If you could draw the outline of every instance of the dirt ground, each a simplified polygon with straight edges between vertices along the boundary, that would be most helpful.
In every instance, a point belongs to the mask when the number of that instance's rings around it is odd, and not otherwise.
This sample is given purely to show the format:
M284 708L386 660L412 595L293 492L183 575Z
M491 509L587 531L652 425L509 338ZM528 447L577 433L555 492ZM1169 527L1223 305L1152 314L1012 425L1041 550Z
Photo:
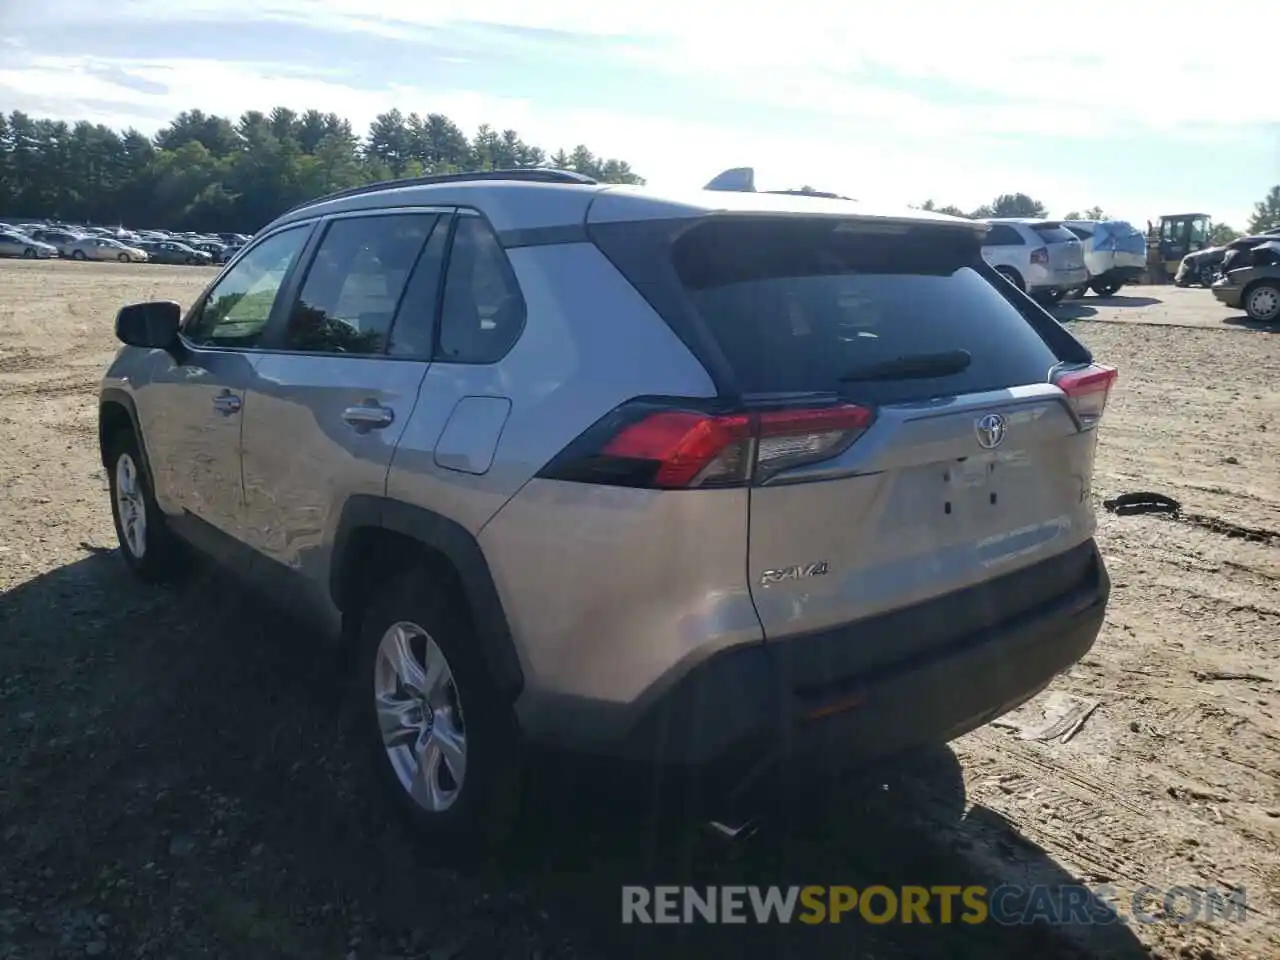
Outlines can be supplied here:
M0 262L0 924L0 957L410 957L440 960L499 957L1052 957L1277 958L1280 950L1280 333L1254 329L1198 289L1132 288L1132 295L1063 304L1059 316L1122 375L1102 428L1094 495L1115 592L1096 649L1013 722L1072 695L1098 703L1073 736L1029 740L1007 724L985 727L945 749L867 773L776 808L756 838L732 844L580 800L567 772L548 774L548 795L533 803L519 844L503 865L463 874L440 868L408 839L356 776L334 711L338 687L330 659L305 635L212 572L177 590L151 590L131 582L117 556L96 438L95 386L113 350L112 317L122 302L160 297L189 302L211 275L205 270L149 266ZM819 927L624 927L619 923L620 883L1111 884L1125 899L1141 886L1242 889L1249 908L1245 920L1054 926L868 925L860 921ZM1102 500L1129 491L1161 491L1183 502L1182 517L1109 515Z

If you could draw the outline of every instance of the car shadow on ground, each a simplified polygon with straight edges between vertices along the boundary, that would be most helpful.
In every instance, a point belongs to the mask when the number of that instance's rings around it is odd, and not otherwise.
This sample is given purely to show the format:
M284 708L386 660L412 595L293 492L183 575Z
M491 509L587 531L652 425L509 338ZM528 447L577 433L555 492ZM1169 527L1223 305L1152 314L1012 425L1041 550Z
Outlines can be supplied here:
M1223 323L1230 325L1243 327L1255 331L1273 333L1280 333L1280 319L1267 323L1253 320L1246 315L1237 315L1224 318Z
M1156 297L1141 295L1116 295L1105 297L1094 295L1074 302L1086 302L1098 306L1113 308L1134 308L1151 306L1160 304L1164 301Z
M993 810L967 805L959 763L949 749L939 749L802 792L786 781L769 785L762 831L748 840L727 842L652 812L642 794L606 802L573 763L548 767L531 796L514 847L500 863L459 872L434 862L430 851L413 841L361 775L341 708L346 685L332 652L304 628L267 608L221 575L200 571L182 588L148 588L133 581L116 555L86 546L87 557L12 589L0 604L0 702L4 703L0 848L0 955L190 955L478 958L503 957L929 957L962 958L1145 957L1147 953L1123 924L1077 927L1072 938L1054 926L945 923L876 925L848 916L841 925L639 926L621 924L622 884L888 885L1072 883L1075 879Z
M1048 308L1050 312L1060 323L1091 318L1097 315L1097 309L1092 306L1086 304L1081 300L1064 300Z

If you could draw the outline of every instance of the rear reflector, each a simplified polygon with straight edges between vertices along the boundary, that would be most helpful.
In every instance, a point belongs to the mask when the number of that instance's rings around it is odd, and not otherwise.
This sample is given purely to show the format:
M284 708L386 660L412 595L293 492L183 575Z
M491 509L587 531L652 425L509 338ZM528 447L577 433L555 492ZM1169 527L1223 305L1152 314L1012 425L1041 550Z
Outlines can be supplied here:
M637 402L620 407L586 432L540 472L540 476L557 479L630 486L672 489L741 485L799 465L817 462L836 456L856 440L874 420L874 412L867 407L845 404L815 408L736 412L721 415L678 407L661 402Z
M1117 377L1116 369L1098 364L1091 364L1087 366L1061 370L1053 376L1052 381L1066 393L1083 429L1089 429L1097 425L1103 415L1110 391Z

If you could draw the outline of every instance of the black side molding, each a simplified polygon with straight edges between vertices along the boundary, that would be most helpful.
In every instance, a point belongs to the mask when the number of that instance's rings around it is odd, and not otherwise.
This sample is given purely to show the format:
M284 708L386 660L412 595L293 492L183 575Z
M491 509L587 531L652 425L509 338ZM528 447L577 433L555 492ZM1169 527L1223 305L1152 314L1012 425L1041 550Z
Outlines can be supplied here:
M338 608L343 609L343 559L352 536L360 529L375 528L406 536L443 555L452 565L459 577L477 635L495 683L513 699L522 690L524 678L505 613L487 562L475 537L461 525L432 511L387 498L358 494L349 499L344 507L335 539L330 577L330 594Z

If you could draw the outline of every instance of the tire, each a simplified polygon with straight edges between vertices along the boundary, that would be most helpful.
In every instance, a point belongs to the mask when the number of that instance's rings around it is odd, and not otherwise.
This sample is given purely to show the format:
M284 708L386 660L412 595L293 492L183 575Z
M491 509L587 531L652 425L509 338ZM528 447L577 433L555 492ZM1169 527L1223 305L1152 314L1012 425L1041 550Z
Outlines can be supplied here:
M1267 280L1255 283L1245 290L1242 300L1245 310L1251 320L1267 324L1280 322L1280 282Z
M22 255L24 259L36 259L36 250L30 247L24 248L23 255Z
M78 249L73 251L71 256L72 260L85 261L87 258L86 254L81 250Z
M131 258L127 253L120 253L117 258L119 262L124 263L129 263Z
M1210 288L1216 279L1217 273L1216 269L1207 265L1198 272L1198 280L1201 285L1206 288Z
M372 596L362 618L348 714L354 735L372 765L374 777L427 848L451 861L475 862L496 852L510 835L520 810L521 765L517 722L509 700L501 695L493 682L465 612L443 590L429 586L440 579L418 567ZM400 716L399 744L388 744L378 706L380 697L401 704L401 710L385 710L388 720ZM424 698L419 691L430 672L423 668L428 656L450 678L435 684ZM429 755L435 773L425 778L420 760L424 752ZM423 702L431 705L431 721L424 720ZM394 666L408 661L410 668Z
M1110 297L1117 293L1123 284L1118 281L1110 280L1105 281L1094 281L1090 286L1097 296L1104 297Z
M1007 279L1015 288L1024 293L1026 292L1025 282L1019 273L1012 267L995 267L997 272Z
M185 569L186 553L183 544L170 530L155 500L151 482L132 431L123 430L116 433L108 442L107 466L112 515L122 558L133 573L144 582L157 583L177 579Z

